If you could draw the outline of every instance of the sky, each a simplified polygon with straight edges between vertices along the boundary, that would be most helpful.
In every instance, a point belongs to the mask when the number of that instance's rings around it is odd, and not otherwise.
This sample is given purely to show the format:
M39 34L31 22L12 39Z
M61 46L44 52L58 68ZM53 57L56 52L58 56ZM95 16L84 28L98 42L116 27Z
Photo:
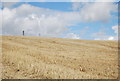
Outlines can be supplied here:
M77 39L96 40L118 40L118 3L112 0L109 2L104 0L103 2L99 2L99 0L98 0L91 2L78 2L74 0L73 0L66 2L48 2L44 0L43 0L40 2L20 2L22 1L14 2L8 2L6 1L6 2L0 3L3 6L0 6L0 16L1 18L0 23L2 23L2 25L0 27L2 30L1 32L0 30L0 34L5 35L22 35L22 32L24 29L26 37L27 36L39 36L39 34L43 37L51 37L64 38Z

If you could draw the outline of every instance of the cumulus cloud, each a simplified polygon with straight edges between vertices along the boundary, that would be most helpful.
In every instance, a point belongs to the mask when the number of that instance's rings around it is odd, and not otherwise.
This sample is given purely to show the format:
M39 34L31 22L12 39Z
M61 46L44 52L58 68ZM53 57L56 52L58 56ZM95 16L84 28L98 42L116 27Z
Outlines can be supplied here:
M21 35L22 30L24 30L26 35L31 35L38 36L38 32L39 34L40 32L41 36L45 36L60 37L64 31L65 32L68 28L69 26L73 26L74 24L78 22L79 18L76 17L78 17L78 13L70 12L61 12L48 9L44 8L41 8L29 5L30 4L24 4L20 6L21 7L11 9L7 8L5 8L1 11L3 11L3 34L12 35Z
M80 39L80 36L76 34L72 33L68 33L65 37L66 38L76 39Z
M72 10L77 11L77 10L80 11L80 9L84 6L85 6L86 3L84 2L73 2L72 5Z
M118 35L112 36L106 34L102 32L97 32L99 33L95 33L93 34L94 40L118 40ZM101 34L100 35L100 33L101 33ZM97 36L98 35L100 36Z
M18 1L14 2L2 2L2 6L4 7L8 7L9 8L18 3Z
M95 38L95 40L108 40L109 35L108 37L105 32L101 31L100 31L96 33L91 34L93 35L91 36Z
M50 2L50 0L19 0L22 2ZM52 3L52 0L51 1Z
M114 33L118 34L118 26L120 28L118 25L113 26L112 28L114 31Z
M95 0L71 0L71 2L95 2Z
M0 13L4 12L3 13L3 27L2 29L3 33L1 34L6 35L22 35L22 31L24 30L26 35L38 36L40 32L41 37L42 36L51 37L59 37L64 36L64 38L69 38L80 39L79 35L76 34L71 32L65 35L64 34L68 29L69 31L69 27L73 26L79 23L84 21L85 22L103 21L108 20L111 16L110 12L114 11L115 7L115 5L111 3L107 4L106 3L98 4L100 3L83 4L82 2L83 6L78 6L82 9L79 9L79 11L74 11L68 12L57 11L45 8L36 7L28 4L24 4L16 8L9 8L7 7L2 10L0 10ZM75 10L77 10L79 8L75 7ZM1 20L0 22L2 22Z
M2 12L0 8L0 35L2 35Z
M117 35L112 37L114 37L114 39L119 40L120 40L119 33L120 35L119 28L120 30L120 26L116 25L111 28L113 29L115 34Z
M71 2L118 2L120 0L71 0Z
M24 2L118 2L120 0L0 0L3 2L17 2L15 1Z
M117 40L119 38L116 36L112 36L108 37L108 40Z
M1 0L1 2L19 2L21 0Z
M2 3L0 1L0 10L2 7Z
M96 33L93 33L92 36L93 38L94 36L95 40L118 40L119 39L118 34L118 27L120 26L116 25L111 28L115 31L113 32L117 35L111 36L112 35L107 35L104 31L100 31Z
M78 10L76 9L80 10L80 14L82 18L82 21L89 22L91 22L92 20L92 22L100 20L104 22L106 22L110 20L108 19L112 17L111 12L116 12L117 10L117 5L114 4L109 2L110 3L104 2L100 2L102 3L97 2L89 3L83 3L85 2L82 3L78 2L74 2L72 6L73 11L74 10Z
M1 2L0 2L2 5L2 7L8 7L9 8L13 6L19 2L21 1L19 0L1 0Z

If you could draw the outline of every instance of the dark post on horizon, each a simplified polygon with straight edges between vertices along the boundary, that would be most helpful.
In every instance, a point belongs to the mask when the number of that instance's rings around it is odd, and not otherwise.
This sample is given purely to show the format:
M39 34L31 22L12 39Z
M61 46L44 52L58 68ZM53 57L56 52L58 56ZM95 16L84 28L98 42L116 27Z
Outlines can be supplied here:
M40 32L39 35L40 37Z
M23 37L24 35L24 29L23 31Z

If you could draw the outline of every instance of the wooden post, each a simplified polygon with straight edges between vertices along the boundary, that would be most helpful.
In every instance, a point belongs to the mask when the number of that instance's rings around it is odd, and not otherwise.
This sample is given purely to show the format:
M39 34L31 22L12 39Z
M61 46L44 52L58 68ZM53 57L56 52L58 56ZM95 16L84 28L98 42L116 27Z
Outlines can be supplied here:
M24 29L23 31L23 37L24 35Z
M39 35L40 37L40 32Z

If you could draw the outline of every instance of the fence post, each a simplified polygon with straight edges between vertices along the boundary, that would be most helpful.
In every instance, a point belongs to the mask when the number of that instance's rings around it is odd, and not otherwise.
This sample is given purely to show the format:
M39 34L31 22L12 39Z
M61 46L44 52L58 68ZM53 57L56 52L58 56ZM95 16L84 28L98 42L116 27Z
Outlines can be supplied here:
M23 31L23 37L24 35L24 29Z
M40 37L40 32L39 35Z

